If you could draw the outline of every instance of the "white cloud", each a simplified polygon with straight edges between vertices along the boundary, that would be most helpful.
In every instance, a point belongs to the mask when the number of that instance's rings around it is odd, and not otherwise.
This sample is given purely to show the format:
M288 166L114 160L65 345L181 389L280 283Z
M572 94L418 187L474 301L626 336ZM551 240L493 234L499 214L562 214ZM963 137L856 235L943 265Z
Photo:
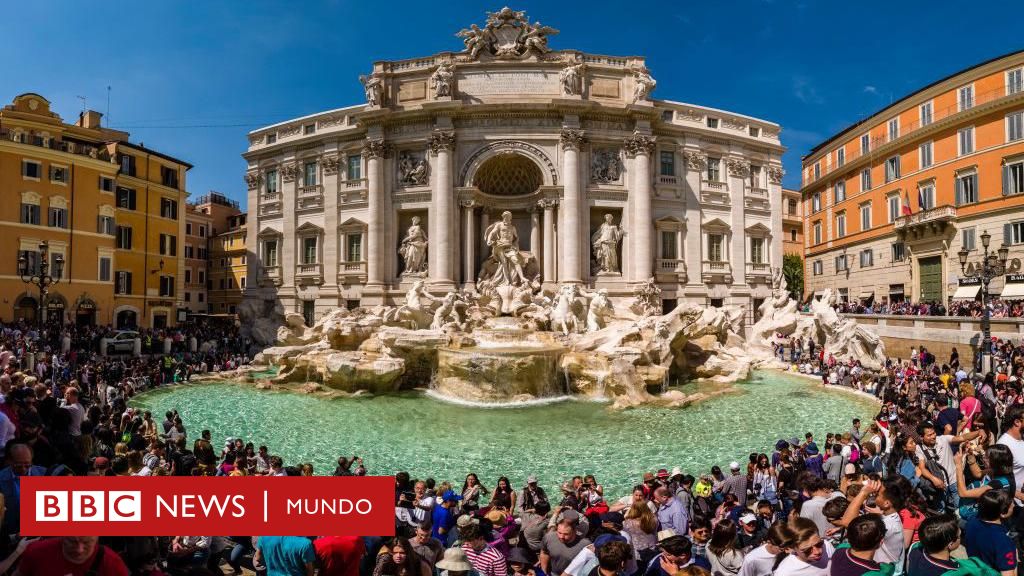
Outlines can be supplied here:
M815 86L809 78L802 76L794 76L792 92L797 99L806 104L820 104L824 103L824 99L818 93Z
M867 85L863 87L863 92L869 94L878 95L878 90L875 86L871 85Z

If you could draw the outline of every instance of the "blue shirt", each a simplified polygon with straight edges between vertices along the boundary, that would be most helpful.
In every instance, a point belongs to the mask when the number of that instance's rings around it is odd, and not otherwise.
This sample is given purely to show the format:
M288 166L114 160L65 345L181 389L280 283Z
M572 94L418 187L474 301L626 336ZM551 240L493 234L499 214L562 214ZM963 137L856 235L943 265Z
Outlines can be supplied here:
M968 521L963 539L963 543L969 556L978 558L998 571L1015 570L1017 564L1016 547L1014 543L1007 534L1007 530L1000 525L984 522L977 518Z
M3 520L7 534L15 534L20 532L20 477L15 475L12 468L8 466L0 471L0 490L3 494L6 510ZM45 468L38 466L31 466L26 476L45 476Z
M688 534L688 519L686 513L680 501L673 496L666 505L659 506L657 512L657 517L663 530L671 528L679 535L684 535Z
M438 504L432 507L432 536L443 543L448 542L449 534L453 525L453 515L450 509L440 504ZM445 529L445 534L440 533L439 529Z
M264 536L257 539L257 548L262 552L263 562L267 568L267 576L307 576L306 564L316 562L316 554L312 541L304 537L292 537Z

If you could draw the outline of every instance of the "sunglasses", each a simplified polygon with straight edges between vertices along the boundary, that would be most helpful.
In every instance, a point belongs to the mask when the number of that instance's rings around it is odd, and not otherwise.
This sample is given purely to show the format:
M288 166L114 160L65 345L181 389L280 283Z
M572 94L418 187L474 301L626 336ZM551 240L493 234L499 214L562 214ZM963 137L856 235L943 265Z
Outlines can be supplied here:
M810 554L814 550L822 549L824 546L824 541L820 541L817 543L803 548L799 548L799 551L804 554Z

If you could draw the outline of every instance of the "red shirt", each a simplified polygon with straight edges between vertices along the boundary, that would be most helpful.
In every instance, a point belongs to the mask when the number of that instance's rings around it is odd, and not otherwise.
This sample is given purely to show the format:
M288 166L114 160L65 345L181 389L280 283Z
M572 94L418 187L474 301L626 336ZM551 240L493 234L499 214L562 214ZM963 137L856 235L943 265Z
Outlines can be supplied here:
M359 576L360 561L365 552L365 545L362 538L353 536L327 536L316 539L313 543L321 568L320 572L321 576Z
M64 557L62 550L61 538L49 538L31 544L27 547L21 557L17 570L20 576L85 576L92 566L95 556L95 552L83 564L73 564ZM99 576L129 576L129 572L121 558L110 548L103 546L104 552L102 561L97 572Z

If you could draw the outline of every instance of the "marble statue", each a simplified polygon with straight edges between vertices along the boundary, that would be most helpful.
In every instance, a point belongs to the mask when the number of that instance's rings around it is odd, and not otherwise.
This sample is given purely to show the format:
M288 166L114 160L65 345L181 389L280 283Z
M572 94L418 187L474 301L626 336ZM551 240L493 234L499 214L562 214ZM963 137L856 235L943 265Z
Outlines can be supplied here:
M613 223L613 216L609 214L604 214L604 222L591 237L597 274L606 273L620 273L618 246L625 233L620 226Z
M560 331L564 335L575 334L581 332L585 325L583 321L584 309L578 298L578 287L574 284L562 284L552 301L550 315L551 331Z
M662 314L661 290L653 277L634 288L634 300L631 306L631 310L639 316L657 316Z
M363 85L368 106L379 106L383 104L383 84L381 78L373 75L360 75L359 79Z
M583 69L584 65L581 61L568 65L561 70L559 77L563 95L577 96L582 94Z
M460 301L459 294L454 292L450 292L443 298L439 307L435 310L430 328L433 330L451 330L460 331L464 330L464 325L458 313L458 308L461 303L464 307L465 303Z
M399 251L405 263L403 275L422 274L426 272L427 264L427 252L428 240L426 235L420 224L420 218L413 215L411 224L407 230L406 236L402 239Z
M493 34L489 28L481 29L475 24L471 24L470 28L459 31L456 36L462 38L465 46L464 52L468 53L472 59L476 59L482 51L487 50L489 51L494 41Z
M656 88L656 82L650 74L646 67L642 67L634 72L633 103L646 101L651 93Z
M492 248L490 259L497 263L492 275L487 279L496 286L517 286L527 282L523 270L525 260L518 247L518 233L512 222L512 214L508 211L504 211L501 216L501 220L489 226L485 232L485 243Z
M524 33L521 39L525 51L534 50L541 54L545 54L551 51L547 44L547 34L555 35L559 32L556 29L543 25L538 21L531 26L527 25Z
M432 324L434 307L440 303L439 299L429 294L422 279L417 279L407 292L405 298L405 304L397 307L388 309L383 316L383 322L387 325L407 326L413 329L425 329Z
M586 318L586 327L588 332L595 332L606 327L607 321L613 314L614 310L609 300L608 296L607 289L602 288L593 293L584 293L585 296L590 296L590 300Z
M823 345L826 355L831 354L839 361L845 361L851 358L858 360L867 370L879 370L885 365L886 357L884 343L879 336L859 324L853 319L840 316L834 308L837 302L837 294L830 289L826 289L820 300L813 300L810 305L813 318L813 325L810 336Z
M618 150L610 149L598 149L592 153L591 168L591 179L596 182L601 183L614 183L619 181L622 170L621 160Z
M463 53L468 54L471 59L476 59L485 52L498 58L508 59L524 57L532 51L542 55L551 52L547 39L548 35L557 35L559 31L535 21L532 25L524 11L515 11L506 7L497 12L488 12L486 24L482 29L474 23L467 29L461 30L455 35L462 39L465 47Z
M442 62L431 76L430 79L431 85L433 86L435 98L452 97L452 86L454 79L454 66L450 63L446 62Z
M424 186L428 184L428 165L425 159L421 158L418 159L407 153L403 153L399 159L399 176L400 184L404 186Z

